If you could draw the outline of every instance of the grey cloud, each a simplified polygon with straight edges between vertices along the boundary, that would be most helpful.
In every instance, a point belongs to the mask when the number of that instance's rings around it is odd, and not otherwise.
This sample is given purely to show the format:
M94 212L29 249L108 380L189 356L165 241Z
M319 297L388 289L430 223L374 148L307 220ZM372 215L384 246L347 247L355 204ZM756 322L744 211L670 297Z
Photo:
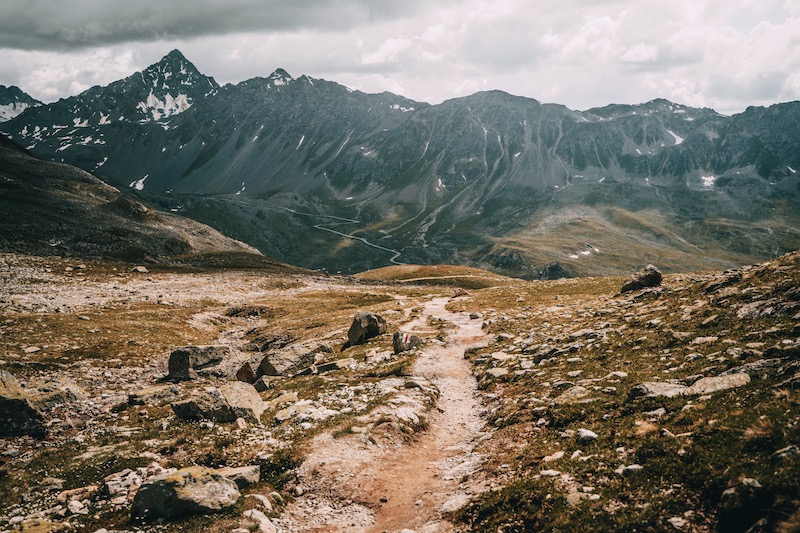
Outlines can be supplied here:
M268 0L173 0L141 0L126 2L115 0L38 0L34 2L6 2L0 9L0 48L39 50L68 50L138 41L177 39L251 31L265 31L278 32L302 29L320 29L328 31L345 31L357 26L377 21L410 16L426 4L420 0L304 0L300 1Z

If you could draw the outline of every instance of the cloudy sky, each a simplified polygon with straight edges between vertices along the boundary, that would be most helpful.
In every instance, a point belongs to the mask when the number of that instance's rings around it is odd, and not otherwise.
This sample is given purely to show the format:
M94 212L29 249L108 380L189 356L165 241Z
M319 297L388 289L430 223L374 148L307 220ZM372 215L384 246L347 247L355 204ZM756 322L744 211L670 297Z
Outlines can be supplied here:
M236 83L255 76L266 76L281 66L291 74L329 79L366 92L391 91L414 99L435 103L489 88L581 109L613 103L641 103L660 96L689 106L710 107L729 115L747 107L800 99L800 0L383 0L0 0L0 84L17 86L46 103L133 74L177 47L204 73L223 83Z

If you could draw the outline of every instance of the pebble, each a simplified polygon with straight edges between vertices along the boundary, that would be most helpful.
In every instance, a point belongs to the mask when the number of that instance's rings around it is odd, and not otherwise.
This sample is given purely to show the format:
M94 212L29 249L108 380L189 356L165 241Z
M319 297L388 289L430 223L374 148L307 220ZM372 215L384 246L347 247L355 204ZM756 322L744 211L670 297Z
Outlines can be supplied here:
M595 441L599 437L596 433L588 429L582 428L577 431L576 437L576 441L580 443L586 443Z

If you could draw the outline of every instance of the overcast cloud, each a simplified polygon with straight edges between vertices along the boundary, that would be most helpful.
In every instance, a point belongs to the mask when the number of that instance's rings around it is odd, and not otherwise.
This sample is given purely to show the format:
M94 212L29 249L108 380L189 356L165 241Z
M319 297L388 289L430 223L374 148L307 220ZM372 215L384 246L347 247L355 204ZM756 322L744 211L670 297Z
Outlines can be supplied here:
M291 74L325 78L367 92L389 91L431 103L491 88L582 109L614 103L640 103L660 96L689 106L710 107L724 113L740 112L749 105L763 105L800 99L800 3L795 0L679 0L657 3L647 0L268 0L136 0L35 0L0 3L0 84L17 86L46 103L124 77L157 61L172 49L179 48L201 71L223 83L236 83L255 76L266 76L280 66Z

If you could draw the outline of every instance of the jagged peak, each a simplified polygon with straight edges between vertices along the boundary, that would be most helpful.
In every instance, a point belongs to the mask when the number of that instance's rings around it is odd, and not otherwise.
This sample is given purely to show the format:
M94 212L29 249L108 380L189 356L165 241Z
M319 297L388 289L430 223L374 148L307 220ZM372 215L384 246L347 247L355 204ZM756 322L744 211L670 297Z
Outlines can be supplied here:
M282 68L278 68L268 77L271 79L278 79L293 80L294 78L286 71Z

